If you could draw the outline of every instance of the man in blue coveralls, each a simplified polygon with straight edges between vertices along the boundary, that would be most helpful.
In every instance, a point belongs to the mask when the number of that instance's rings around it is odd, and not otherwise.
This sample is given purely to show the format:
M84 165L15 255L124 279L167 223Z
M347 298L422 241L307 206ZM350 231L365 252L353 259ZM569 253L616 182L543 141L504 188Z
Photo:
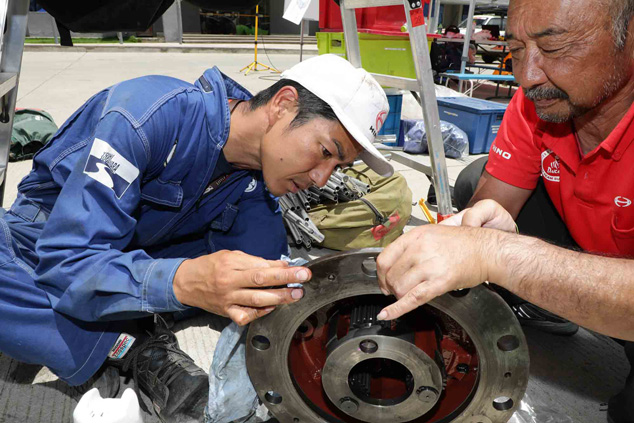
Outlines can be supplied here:
M206 71L194 85L170 77L150 76L123 82L97 93L67 120L48 145L35 156L31 173L20 183L17 201L0 218L4 234L0 242L0 350L18 360L47 366L65 382L76 386L102 373L116 384L118 372L112 377L111 369L132 370L137 384L152 400L155 410L166 420L201 419L208 395L207 376L179 347L173 334L161 323L149 334L135 321L155 313L170 313L194 307L228 317L242 325L271 312L277 305L300 300L303 290L278 287L311 279L307 268L290 268L278 259L288 251L284 227L275 197L313 185L323 186L334 168L360 157L379 174L390 175L393 170L372 144L389 109L382 87L366 72L333 55L324 55L302 62L283 74L281 80L255 97L215 68Z

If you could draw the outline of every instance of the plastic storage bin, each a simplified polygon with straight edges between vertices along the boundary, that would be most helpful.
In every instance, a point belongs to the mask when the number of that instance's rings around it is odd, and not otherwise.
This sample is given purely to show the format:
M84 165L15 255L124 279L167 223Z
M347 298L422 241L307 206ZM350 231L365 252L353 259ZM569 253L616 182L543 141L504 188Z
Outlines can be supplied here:
M320 31L329 32L338 32L343 30L340 7L332 0L319 0L319 25ZM362 13L364 9L356 9L357 26L362 22Z
M357 27L361 30L374 30L379 31L383 34L397 34L401 33L401 27L406 21L405 11L402 5L356 9ZM328 32L337 32L342 31L343 27L341 17L341 12L339 6L332 0L320 0L319 5L319 27L321 31Z
M346 48L345 43L344 36L342 32L317 32L316 35L318 47L318 54L335 54L340 56L346 58Z
M476 154L487 153L499 130L507 105L485 100L478 99L467 97L446 97L438 99L438 103L440 119L446 121L453 123L466 132L469 138L469 154Z
M386 36L359 32L359 43L363 68L370 72L410 78L416 78L411 46L408 36ZM336 54L346 58L346 49L344 37L342 32L317 32L318 54ZM428 40L430 45L436 35L428 35Z
M400 90L396 89L385 89L390 109L388 114L381 129L378 133L379 136L384 135L395 135L394 142L389 143L385 142L384 144L389 145L396 146L400 137L401 123L401 116L403 96Z

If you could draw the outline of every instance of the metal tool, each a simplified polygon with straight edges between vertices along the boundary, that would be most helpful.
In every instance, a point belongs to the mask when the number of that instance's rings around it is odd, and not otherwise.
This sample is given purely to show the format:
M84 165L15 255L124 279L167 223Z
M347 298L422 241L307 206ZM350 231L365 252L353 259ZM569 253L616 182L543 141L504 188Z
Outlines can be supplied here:
M279 198L279 202L285 221L293 240L297 246L303 246L310 250L313 242L320 243L324 241L324 236L309 218L308 212L313 206L330 202L338 203L356 200L369 193L371 189L370 185L336 170L330 177L324 187L320 188L313 186L297 193L289 193Z
M301 301L277 307L275 311L251 324L247 336L247 368L257 394L275 417L282 423L366 422L387 423L410 421L416 423L454 422L467 423L506 423L519 405L527 386L529 358L525 337L513 313L499 296L484 286L447 293L397 320L385 322L375 320L379 311L395 299L381 295L377 282L375 259L381 249L365 249L333 255L308 263L314 278L304 286L305 295Z

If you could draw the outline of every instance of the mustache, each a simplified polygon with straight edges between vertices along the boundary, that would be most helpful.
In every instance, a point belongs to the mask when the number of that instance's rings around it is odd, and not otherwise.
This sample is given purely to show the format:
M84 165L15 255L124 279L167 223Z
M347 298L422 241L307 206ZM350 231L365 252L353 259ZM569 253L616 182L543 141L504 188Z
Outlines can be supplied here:
M557 88L553 87L537 87L524 90L525 97L532 101L544 100L561 99L568 100L570 96L563 91Z

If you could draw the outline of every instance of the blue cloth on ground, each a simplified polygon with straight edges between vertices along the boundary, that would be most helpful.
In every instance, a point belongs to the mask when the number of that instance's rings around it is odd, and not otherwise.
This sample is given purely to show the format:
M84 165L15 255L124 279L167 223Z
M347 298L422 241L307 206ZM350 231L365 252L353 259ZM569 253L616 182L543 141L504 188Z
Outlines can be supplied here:
M246 338L249 326L239 326L232 322L223 330L217 343L209 375L210 388L209 393L209 401L205 413L205 423L252 423L266 421L268 417L268 411L264 405L260 403L258 397L249 377L246 364ZM288 261L291 266L303 266L307 261L300 258L292 260L282 255L282 259Z

